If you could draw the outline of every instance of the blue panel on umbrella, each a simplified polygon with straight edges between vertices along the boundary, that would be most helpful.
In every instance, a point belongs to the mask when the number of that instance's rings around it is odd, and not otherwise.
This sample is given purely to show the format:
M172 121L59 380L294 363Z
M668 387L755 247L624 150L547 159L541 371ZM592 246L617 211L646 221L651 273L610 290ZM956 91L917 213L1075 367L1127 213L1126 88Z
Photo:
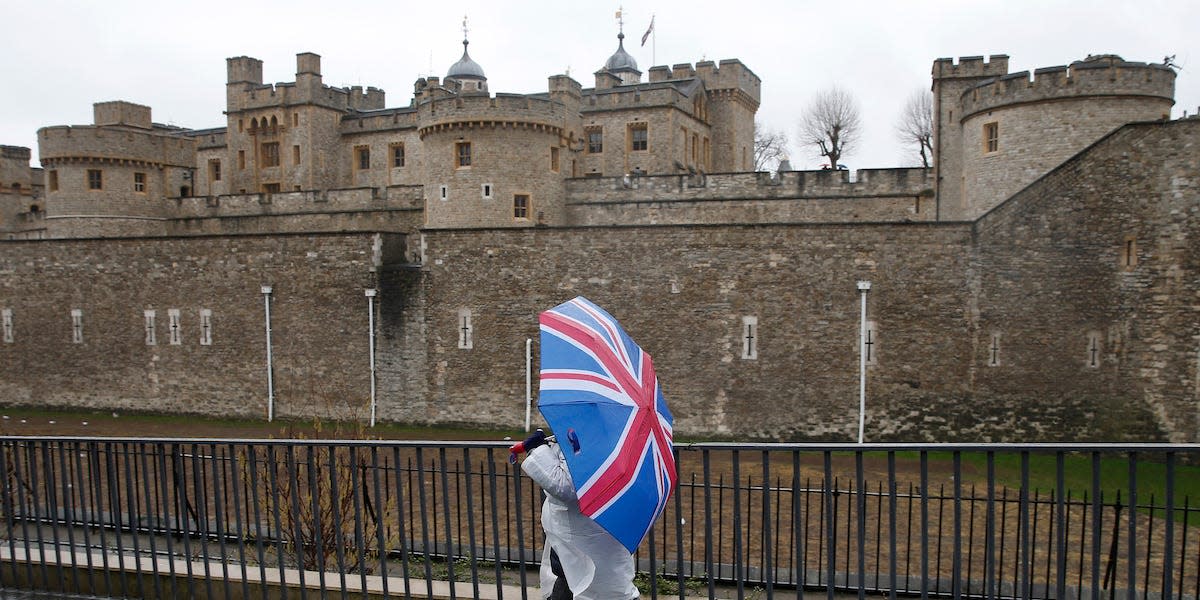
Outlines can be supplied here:
M568 431L573 431L578 442L578 451L564 451L580 503L580 510L594 519L633 553L665 504L676 483L675 463L671 445L673 420L659 386L650 357L637 346L610 314L581 296L541 314L541 382L538 407L553 431L565 442Z

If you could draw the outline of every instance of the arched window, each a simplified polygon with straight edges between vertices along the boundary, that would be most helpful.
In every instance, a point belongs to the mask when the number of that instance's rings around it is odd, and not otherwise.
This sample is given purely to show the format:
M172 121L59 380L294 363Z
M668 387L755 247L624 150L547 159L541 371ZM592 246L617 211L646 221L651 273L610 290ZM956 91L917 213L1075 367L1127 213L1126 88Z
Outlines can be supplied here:
M270 122L270 127L272 132L276 132L278 129L278 121L276 116L272 116Z

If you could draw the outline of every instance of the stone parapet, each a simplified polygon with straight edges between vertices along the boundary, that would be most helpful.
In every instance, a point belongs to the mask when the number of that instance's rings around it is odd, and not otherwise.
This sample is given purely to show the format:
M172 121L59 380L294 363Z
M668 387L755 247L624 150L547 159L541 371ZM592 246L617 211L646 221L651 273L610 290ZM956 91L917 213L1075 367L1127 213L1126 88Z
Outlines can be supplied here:
M1027 71L1006 75L980 84L965 91L962 95L962 118L1005 106L1070 98L1075 99L1094 96L1148 97L1164 100L1168 107L1173 104L1175 72L1166 65L1124 61L1116 57L1103 57L1074 62L1070 65L1037 69L1032 75Z
M423 186L408 185L382 188L356 188L321 191L301 191L295 192L240 194L173 199L175 206L170 218L258 216L266 214L316 214L352 211L376 211L421 209L423 202Z

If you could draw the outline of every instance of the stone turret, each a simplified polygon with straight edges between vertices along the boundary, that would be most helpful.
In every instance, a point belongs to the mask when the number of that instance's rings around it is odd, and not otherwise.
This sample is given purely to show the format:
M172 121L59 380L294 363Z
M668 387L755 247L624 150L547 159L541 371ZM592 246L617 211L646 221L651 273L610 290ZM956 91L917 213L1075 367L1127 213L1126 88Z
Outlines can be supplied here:
M1173 102L1175 72L1165 65L1125 61L1116 55L1091 56L1068 66L1058 66L1007 74L1007 57L993 57L989 64L976 57L961 59L957 67L944 58L934 63L935 123L934 147L941 217L945 219L972 219L984 213L1124 123L1168 119Z

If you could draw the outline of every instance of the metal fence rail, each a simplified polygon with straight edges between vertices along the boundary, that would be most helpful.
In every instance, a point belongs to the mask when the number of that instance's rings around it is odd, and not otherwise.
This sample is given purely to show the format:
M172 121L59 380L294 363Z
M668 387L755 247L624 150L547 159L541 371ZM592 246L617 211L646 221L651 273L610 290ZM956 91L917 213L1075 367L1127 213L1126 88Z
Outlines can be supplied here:
M208 597L383 595L411 597L534 597L541 546L540 491L510 463L501 443L295 440L220 440L0 437L0 583L50 590L118 596L184 597L191 589ZM1196 478L1200 445L875 445L695 444L676 446L680 488L637 556L646 596L810 596L842 594L964 598L1191 600L1200 599L1200 511L1189 496L1176 493L1179 477Z

